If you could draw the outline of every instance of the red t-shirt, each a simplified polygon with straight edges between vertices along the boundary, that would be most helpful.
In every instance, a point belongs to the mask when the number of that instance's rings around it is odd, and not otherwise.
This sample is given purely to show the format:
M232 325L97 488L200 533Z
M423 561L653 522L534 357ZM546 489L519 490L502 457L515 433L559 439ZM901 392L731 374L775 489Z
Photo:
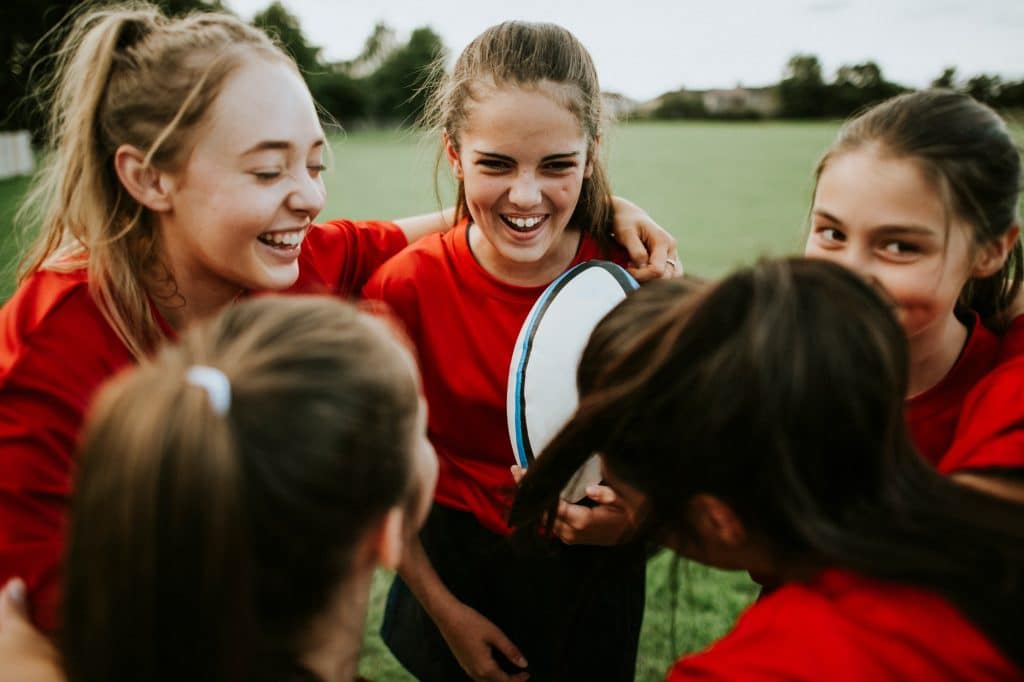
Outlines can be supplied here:
M1000 468L1024 470L1024 355L1000 362L966 395L951 446L939 462L938 469L941 473L952 473L957 471Z
M478 263L469 248L466 222L444 234L427 236L378 269L363 291L364 298L384 300L404 325L416 349L429 412L428 431L440 465L435 501L448 507L473 513L484 527L496 533L509 533L506 520L515 485L508 468L516 462L507 430L506 397L509 369L516 339L531 308L546 286L518 287L496 279ZM619 249L603 256L593 239L584 236L571 265L602 257L624 265L629 256Z
M58 568L63 546L65 515L72 484L73 456L83 418L93 395L102 382L135 361L104 318L90 294L85 269L69 273L38 271L25 281L0 311L0 585L16 575L24 579L29 587L35 621L46 630L54 628L57 603ZM403 233L393 224L334 221L313 227L304 242L299 261L299 278L289 292L355 294L377 266L407 244ZM167 334L173 335L166 323L158 319Z
M996 364L1001 340L983 325L975 314L966 344L953 367L935 386L905 402L906 419L914 442L921 455L936 467L942 468L942 461L953 442L965 400L968 394Z
M1024 680L1024 674L948 601L931 592L908 586L873 580L845 570L829 569L809 583L787 583L744 611L731 632L702 652L681 658L668 672L667 682L727 680L762 681L894 682L999 681Z

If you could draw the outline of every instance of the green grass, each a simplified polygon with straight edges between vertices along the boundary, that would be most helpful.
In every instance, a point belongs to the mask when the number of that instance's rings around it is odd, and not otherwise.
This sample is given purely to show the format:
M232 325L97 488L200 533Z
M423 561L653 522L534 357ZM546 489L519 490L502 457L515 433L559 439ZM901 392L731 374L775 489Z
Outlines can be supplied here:
M603 141L615 191L637 202L679 239L681 259L690 272L715 276L765 254L780 254L799 250L811 186L811 169L836 130L835 124L764 124L652 123L620 126ZM404 132L360 132L334 140L332 168L326 175L329 199L323 217L390 218L424 212L435 207L433 172L435 148ZM670 593L672 558L662 553L649 564L647 605L637 675L641 681L661 680L669 663L682 652L700 649L729 629L737 614L753 597L756 589L744 574L726 573L687 563L677 572L679 590ZM386 651L376 634L389 577L381 572L374 584L360 673L379 682L410 679ZM13 261L15 253L10 217L26 186L26 180L0 181L0 274L0 301L8 295L12 280L2 265ZM674 638L672 633L673 603L675 619Z

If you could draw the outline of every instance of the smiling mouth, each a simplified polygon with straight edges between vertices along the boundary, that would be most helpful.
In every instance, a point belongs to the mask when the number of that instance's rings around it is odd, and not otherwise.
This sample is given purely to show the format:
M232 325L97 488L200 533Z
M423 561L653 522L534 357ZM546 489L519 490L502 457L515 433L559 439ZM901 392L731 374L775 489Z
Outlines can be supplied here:
M548 218L547 214L524 216L517 216L501 214L499 218L511 229L520 233L529 233L538 229Z
M276 249L285 251L297 249L303 240L307 231L306 226L291 230L269 231L258 235L257 239L262 243Z

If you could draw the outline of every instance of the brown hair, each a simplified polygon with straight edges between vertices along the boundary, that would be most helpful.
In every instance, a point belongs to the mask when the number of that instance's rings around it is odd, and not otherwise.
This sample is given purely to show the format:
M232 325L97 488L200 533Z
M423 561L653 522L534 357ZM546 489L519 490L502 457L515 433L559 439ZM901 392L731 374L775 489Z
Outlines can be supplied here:
M311 622L322 612L350 569L351 551L370 525L392 507L409 502L415 487L411 455L419 404L414 365L383 322L332 298L262 297L232 306L212 323L189 332L180 343L114 380L101 393L87 421L71 511L71 526L65 568L61 645L70 680L281 680L298 665ZM218 412L207 390L187 381L187 371L198 365L219 369L230 381L230 406Z
M815 173L816 183L831 160L840 154L872 144L879 144L884 151L898 158L907 158L916 162L941 193L950 215L959 216L971 225L973 232L970 237L974 244L981 245L1003 236L1019 220L1018 209L1022 182L1020 154L1004 122L995 111L967 95L946 90L934 89L901 95L874 106L844 125L832 145L820 160ZM1001 270L988 278L969 280L961 295L961 304L978 312L981 317L997 328L1005 325L1004 313L1019 291L1024 277L1024 254L1019 237Z
M866 281L833 262L800 259L766 262L737 272L705 292L681 299L639 330L632 351L604 369L568 424L529 469L520 486L510 522L526 531L539 525L578 466L597 450L610 470L648 497L653 531L669 530L689 540L700 536L687 522L686 506L695 495L709 493L729 503L753 535L764 540L779 561L808 568L836 566L933 590L948 598L1018 664L1024 663L1024 644L1019 636L1019 613L1024 587L1024 506L980 493L941 476L914 451L903 416L909 354L905 335L888 307Z
M90 290L107 320L135 358L141 358L162 336L148 303L147 283L174 291L174 283L159 254L158 237L145 211L121 185L113 167L114 153L121 144L132 145L146 152L146 162L163 170L178 170L188 157L195 134L229 76L252 55L293 63L264 33L227 14L201 13L169 20L154 5L136 3L89 10L79 14L55 59L53 74L42 90L48 117L47 133L52 149L20 213L21 221L39 225L39 236L22 261L20 275L22 281L39 268L68 271L88 267Z
M450 74L445 74L445 59L443 55L435 61L427 87L431 92L421 123L439 134L445 131L456 147L470 113L472 102L486 96L486 89L508 85L529 87L548 82L561 86L562 104L575 116L588 144L588 162L593 166L590 177L584 179L580 197L570 223L591 234L603 244L609 243L613 219L610 184L596 145L606 126L596 68L587 50L571 32L555 24L508 21L489 28L472 41L459 56ZM464 186L461 179L458 183L455 218L456 222L468 215ZM443 149L438 158L438 168L443 155Z

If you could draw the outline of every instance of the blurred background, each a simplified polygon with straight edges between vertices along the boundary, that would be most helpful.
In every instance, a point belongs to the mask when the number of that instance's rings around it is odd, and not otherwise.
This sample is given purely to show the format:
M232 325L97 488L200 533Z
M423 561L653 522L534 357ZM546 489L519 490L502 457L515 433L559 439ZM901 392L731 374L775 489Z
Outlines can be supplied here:
M274 34L297 60L326 118L333 153L327 175L328 202L322 217L391 218L424 212L451 201L451 185L445 169L435 178L438 141L413 126L423 104L424 67L440 55L450 60L484 28L506 19L553 21L573 31L592 53L605 91L606 109L617 121L601 141L615 192L635 201L678 237L681 260L689 272L712 277L761 256L801 250L815 164L845 117L866 106L903 91L935 85L964 91L1002 111L1020 140L1024 116L1024 3L1019 0L727 0L716 2L634 0L630 2L387 0L373 3L323 0L224 0L165 0L155 3L176 14L198 9L230 11ZM44 111L35 95L46 71L46 59L59 45L61 21L83 2L7 0L0 9L0 94L5 112L0 123L0 303L12 292L17 258L37 227L14 222L14 216L46 145L41 132ZM659 680L679 653L698 649L725 632L757 591L744 574L728 574L677 561L663 552L648 565L648 603L636 679ZM372 680L409 679L375 637L389 576L381 573L375 584L361 672Z

